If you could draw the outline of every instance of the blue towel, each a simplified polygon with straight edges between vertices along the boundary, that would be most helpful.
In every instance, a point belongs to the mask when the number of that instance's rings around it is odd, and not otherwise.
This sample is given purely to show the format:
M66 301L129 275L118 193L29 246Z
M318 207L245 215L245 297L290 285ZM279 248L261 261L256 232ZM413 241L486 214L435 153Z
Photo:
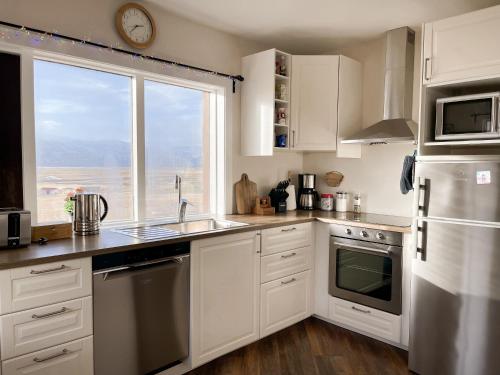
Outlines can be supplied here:
M416 150L412 156L405 156L401 178L400 183L400 187L402 194L406 194L413 189L414 175L414 166L416 158Z

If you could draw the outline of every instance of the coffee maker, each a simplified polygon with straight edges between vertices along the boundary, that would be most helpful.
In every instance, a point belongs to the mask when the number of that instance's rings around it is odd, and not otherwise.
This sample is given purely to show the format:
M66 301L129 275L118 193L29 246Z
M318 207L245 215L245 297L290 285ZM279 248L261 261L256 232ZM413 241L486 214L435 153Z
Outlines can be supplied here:
M308 210L313 210L315 202L318 198L318 194L315 189L316 174L298 174L298 205L299 209Z

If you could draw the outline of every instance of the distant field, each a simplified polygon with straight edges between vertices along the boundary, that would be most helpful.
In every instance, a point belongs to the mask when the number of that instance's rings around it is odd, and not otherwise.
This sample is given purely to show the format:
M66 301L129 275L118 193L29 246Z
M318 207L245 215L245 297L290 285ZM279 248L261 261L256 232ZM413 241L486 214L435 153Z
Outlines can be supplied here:
M77 188L81 188L86 192L98 193L105 197L109 204L110 209L107 220L119 221L133 218L133 185L132 170L128 168L75 168L41 167L37 169L38 215L38 222L68 221L69 217L64 211L64 201L67 194ZM188 208L188 213L206 213L209 209L208 203L209 191L203 192L203 171L199 169L182 170L162 169L151 170L147 178L147 191L146 210L148 217L153 218L169 216L175 216L177 212L177 194L174 189L175 174L180 174L183 180L183 197L192 202L193 206Z

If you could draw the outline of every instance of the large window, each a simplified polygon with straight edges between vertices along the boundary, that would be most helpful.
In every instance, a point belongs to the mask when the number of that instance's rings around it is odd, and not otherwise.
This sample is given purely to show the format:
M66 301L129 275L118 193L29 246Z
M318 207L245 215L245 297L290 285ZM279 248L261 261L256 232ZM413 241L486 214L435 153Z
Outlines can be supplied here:
M209 181L210 174L209 119L209 96L208 92L151 81L145 81L144 85L145 97L145 148L146 170L146 205L145 212L146 218L172 217L177 213L178 192L174 190L175 175L179 175L182 179L182 196L192 203L187 212L200 215L209 213L210 186Z
M109 220L132 220L134 215L132 169L132 78L125 76L39 60L35 60L34 64L36 161L37 171L37 201L38 223L67 220L68 216L64 209L66 198L74 191L92 192L102 194L110 204Z
M216 93L209 88L190 83L185 86L179 81L173 83L132 72L119 73L43 60L34 60L34 104L35 122L37 223L69 221L67 198L77 191L100 193L108 200L110 209L107 221L117 222L171 219L176 218L178 207L178 193L175 189L175 175L182 177L182 196L191 203L187 211L190 216L207 216L215 205L213 190L216 184L214 140L216 118L210 113Z

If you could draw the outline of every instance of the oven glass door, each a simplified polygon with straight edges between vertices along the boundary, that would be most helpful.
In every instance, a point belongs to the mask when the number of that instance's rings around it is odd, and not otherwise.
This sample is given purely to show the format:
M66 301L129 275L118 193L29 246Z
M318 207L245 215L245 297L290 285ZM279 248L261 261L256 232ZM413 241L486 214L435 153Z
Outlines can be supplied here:
M402 279L401 256L402 251L401 247L333 237L330 248L330 259L329 292L333 296L396 314L401 314L401 289Z
M393 264L393 260L389 257L365 253L354 250L340 248L337 250L336 263L336 287L386 301L390 301L392 294Z

